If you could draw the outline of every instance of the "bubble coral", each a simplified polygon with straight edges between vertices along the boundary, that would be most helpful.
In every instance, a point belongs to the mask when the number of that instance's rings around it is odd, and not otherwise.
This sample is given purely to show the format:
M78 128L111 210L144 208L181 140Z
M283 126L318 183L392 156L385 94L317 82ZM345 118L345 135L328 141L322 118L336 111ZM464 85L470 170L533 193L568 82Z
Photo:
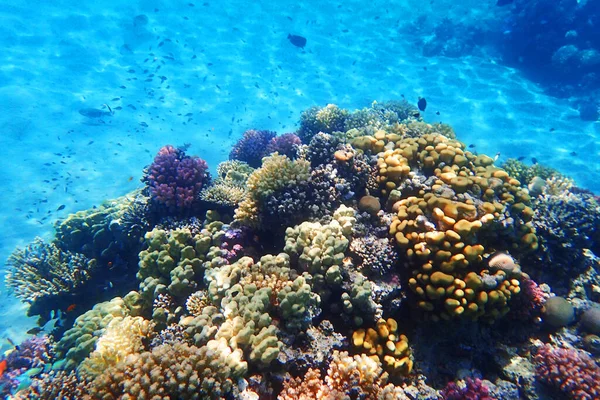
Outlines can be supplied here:
M152 202L159 207L165 208L169 213L179 213L190 209L194 204L203 186L209 182L210 178L208 171L208 166L205 161L197 157L186 156L184 149L177 149L172 146L168 145L160 149L153 162L146 170L143 181L147 184Z
M538 379L573 399L591 400L600 398L600 368L588 354L581 350L552 347L548 343L539 348L534 360L536 367L536 374Z
M243 136L234 145L229 156L230 160L237 160L244 161L253 168L257 168L261 166L262 158L268 155L268 147L272 140L276 137L276 133L268 130L255 130L251 129L244 132Z

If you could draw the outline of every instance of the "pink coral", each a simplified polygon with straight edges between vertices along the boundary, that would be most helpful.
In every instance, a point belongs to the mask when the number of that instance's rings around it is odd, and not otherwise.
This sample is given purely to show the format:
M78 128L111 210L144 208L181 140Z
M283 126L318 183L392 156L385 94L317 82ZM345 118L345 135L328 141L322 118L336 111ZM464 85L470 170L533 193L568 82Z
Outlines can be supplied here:
M447 400L494 400L489 394L489 389L484 385L480 379L475 379L467 378L462 382L449 382L445 388L440 393L442 399Z
M539 349L534 359L536 366L536 371L538 379L545 383L550 385L564 393L573 399L584 400L600 399L600 367L583 351L575 349L569 349L559 348L546 344Z
M153 162L147 169L144 180L148 185L152 201L158 205L166 207L169 212L183 211L192 207L193 204L204 185L209 181L208 167L205 161L197 157L186 156L184 149L177 149L172 146L168 145L160 149Z

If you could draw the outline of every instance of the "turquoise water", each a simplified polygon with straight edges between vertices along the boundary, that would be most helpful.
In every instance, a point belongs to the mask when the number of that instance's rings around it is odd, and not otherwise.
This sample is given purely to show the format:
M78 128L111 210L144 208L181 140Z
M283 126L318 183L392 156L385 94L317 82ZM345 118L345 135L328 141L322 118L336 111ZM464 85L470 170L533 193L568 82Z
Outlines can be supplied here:
M0 140L3 189L0 217L0 254L4 261L16 247L24 247L36 237L51 238L54 221L143 187L142 172L162 146L191 144L187 152L205 159L214 174L218 163L227 160L232 146L247 129L273 130L280 134L296 131L301 113L310 107L334 104L351 110L370 106L372 102L405 99L414 105L421 96L429 103L422 115L427 122L445 122L453 127L459 139L478 152L497 157L498 163L516 157L531 165L532 160L556 169L573 178L577 186L600 194L600 122L581 120L575 97L557 98L513 65L504 65L496 48L485 43L459 57L423 56L423 46L432 36L433 28L446 17L458 23L477 23L490 29L500 29L509 12L494 1L449 3L408 1L272 2L219 1L191 2L142 1L138 2L30 2L5 0L0 8ZM25 308L2 288L2 336L18 342L29 336L24 332L35 325L35 319L25 317ZM287 34L301 35L308 40L304 49L291 45Z

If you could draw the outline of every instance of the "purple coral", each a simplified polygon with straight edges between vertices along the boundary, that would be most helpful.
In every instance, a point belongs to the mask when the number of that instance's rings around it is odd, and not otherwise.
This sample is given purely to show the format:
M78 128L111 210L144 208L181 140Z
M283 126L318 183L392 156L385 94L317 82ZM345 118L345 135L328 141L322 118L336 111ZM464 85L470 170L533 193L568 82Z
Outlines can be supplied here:
M223 257L230 262L234 262L244 256L248 256L258 258L258 253L254 250L254 246L259 246L258 239L252 231L247 227L244 226L240 228L230 228L226 229L223 241L220 246L224 253Z
M291 159L295 159L297 157L298 147L302 144L299 137L293 133L285 133L285 134L272 138L267 148L267 152L268 154L276 152L280 154L280 155L284 155Z
M15 348L6 358L6 370L0 377L0 395L5 396L14 392L14 391L20 383L19 377L28 370L34 368L40 368L40 373L46 364L50 362L52 358L51 349L51 340L46 336L36 337L28 339Z
M268 154L267 147L271 141L276 136L275 132L264 130L247 130L233 147L228 158L247 162L252 168L257 168L261 166L262 158Z
M200 158L187 156L184 150L168 145L160 149L153 162L147 169L143 180L147 183L153 203L166 207L169 212L183 211L191 208L202 188L209 180L208 167L206 162Z
M493 400L489 393L489 389L484 385L480 379L476 379L466 378L463 385L456 382L449 382L445 388L440 393L442 400Z
M547 344L540 348L534 358L537 376L539 380L559 390L573 399L590 400L600 398L600 367L583 350L558 348Z

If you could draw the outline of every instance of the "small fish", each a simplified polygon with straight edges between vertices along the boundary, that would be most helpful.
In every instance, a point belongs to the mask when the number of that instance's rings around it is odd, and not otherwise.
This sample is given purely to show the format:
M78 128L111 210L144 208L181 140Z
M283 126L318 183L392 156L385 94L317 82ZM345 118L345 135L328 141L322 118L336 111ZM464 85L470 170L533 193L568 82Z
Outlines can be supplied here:
M494 161L497 161L501 154L499 151L498 154L497 152L494 158Z
M63 204L61 205L57 208L57 211L61 211L61 210L65 209L66 206Z
M128 179L129 183L130 182L135 178L132 176L130 176Z
M76 308L77 306L76 304L72 304L68 306L66 310L67 313L73 312Z
M0 377L4 375L4 374L7 369L7 360L5 359L0 362Z
M471 144L467 147L471 148L475 148L477 146L475 144Z
M521 161L525 159L525 156L520 156L516 159L519 161Z
M44 330L40 327L35 327L30 329L27 332L27 334L32 335L36 335Z
M425 110L427 106L427 102L425 98L421 97L420 96L417 104L420 111L425 111Z
M307 39L301 36L297 35L288 34L287 38L290 42L292 44L297 47L304 48L307 42Z
M572 156L577 156L577 153L574 151L573 151L569 154Z
M112 114L112 112L107 112L99 109L89 108L79 109L79 113L84 116L88 118L100 118L113 115Z
M534 156L533 158L532 156L531 161L533 164L537 164L538 162L538 161Z
M550 128L550 130L548 131L552 132L556 130L555 128Z
M438 111L437 110L436 115L440 115L440 112Z

